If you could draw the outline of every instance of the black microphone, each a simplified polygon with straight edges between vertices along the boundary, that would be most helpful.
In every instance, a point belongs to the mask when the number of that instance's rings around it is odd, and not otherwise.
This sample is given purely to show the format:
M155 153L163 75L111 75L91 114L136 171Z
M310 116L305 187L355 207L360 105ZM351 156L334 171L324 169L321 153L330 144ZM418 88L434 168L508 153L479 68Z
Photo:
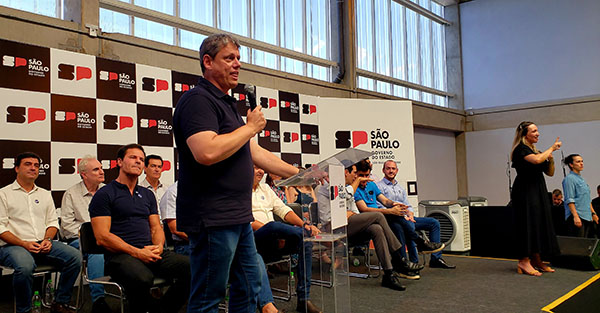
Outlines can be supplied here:
M244 88L245 94L246 92L248 102L252 111L256 108L257 104L256 99L256 88L254 85L250 85L246 84Z

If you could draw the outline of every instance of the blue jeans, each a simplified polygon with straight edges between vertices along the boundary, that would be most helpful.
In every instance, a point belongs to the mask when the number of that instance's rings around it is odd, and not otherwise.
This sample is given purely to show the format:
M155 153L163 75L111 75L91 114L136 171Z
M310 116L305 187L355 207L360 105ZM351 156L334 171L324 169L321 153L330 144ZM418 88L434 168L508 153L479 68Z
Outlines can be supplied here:
M419 237L415 231L414 223L405 219L404 216L400 216L387 214L385 216L391 229L398 239L403 246L400 250L402 257L407 258L406 250L404 248L405 246L408 247L412 246L413 243L418 240ZM415 261L411 258L411 262L418 262L418 257ZM412 244L408 245L407 246L407 242Z
M225 297L228 281L230 285L230 292L229 311L234 312L243 312L254 313L257 307L257 296L261 286L260 270L257 260L257 254L252 229L249 222L244 224L216 227L209 227L200 232L192 233L187 232L190 243L191 251L190 259L191 267L191 287L187 312L218 312L218 304Z
M189 243L186 241L175 241L174 246L174 252L180 254L188 256L191 254L191 251Z
M270 286L270 284L266 268L264 261L260 254L257 254L257 260L259 267L261 271L260 273L261 283L261 288L258 295L258 303L259 311L262 311L262 307L270 303L274 303L274 300Z
M88 254L83 257L87 258L88 264L87 271L88 269L88 277L93 280L94 279L105 276L104 273L104 254ZM92 302L94 302L105 295L103 285L94 283L89 285ZM69 243L69 245L79 250L79 238Z
M70 302L73 286L77 278L80 271L81 261L81 255L78 250L59 241L52 241L52 247L50 252L42 254L36 253L31 253L21 246L8 245L0 247L0 265L10 267L14 269L13 280L13 288L16 300L16 308L19 313L31 310L31 301L33 293L32 289L33 279L33 272L38 264L50 264L58 267L61 273L58 288L55 294L55 302L65 304Z
M438 243L440 242L440 226L439 221L433 218L427 217L415 217L415 223L409 223L409 225L412 229L413 233L416 229L418 231L422 230L429 231L429 238L431 242ZM411 262L418 262L418 253L416 243L412 242L408 247ZM431 260L440 259L442 256L442 252L441 251L431 254Z
M298 269L296 275L298 282L296 290L299 300L308 300L310 297L310 288L312 273L312 242L303 242L303 228L294 226L280 222L269 222L254 232L258 252L267 262L280 259L282 255L297 253L302 261L298 262ZM280 239L285 239L285 245L282 250L278 249L278 243Z

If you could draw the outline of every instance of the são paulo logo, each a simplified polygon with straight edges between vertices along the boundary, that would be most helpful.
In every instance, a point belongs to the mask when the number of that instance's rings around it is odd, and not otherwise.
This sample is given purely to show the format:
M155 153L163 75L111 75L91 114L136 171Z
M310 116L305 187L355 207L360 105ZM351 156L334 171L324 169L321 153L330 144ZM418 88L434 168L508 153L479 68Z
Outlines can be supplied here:
M46 118L46 111L42 108L29 107L17 106L7 106L7 112L6 121L9 123L15 123L22 124L26 122L29 124L40 121L44 121Z
M103 81L109 81L107 82L113 81L118 82L119 89L120 88L127 89L131 90L135 84L136 83L134 79L130 78L130 75L129 75L125 73L120 73L105 71L100 71L99 74L99 79Z

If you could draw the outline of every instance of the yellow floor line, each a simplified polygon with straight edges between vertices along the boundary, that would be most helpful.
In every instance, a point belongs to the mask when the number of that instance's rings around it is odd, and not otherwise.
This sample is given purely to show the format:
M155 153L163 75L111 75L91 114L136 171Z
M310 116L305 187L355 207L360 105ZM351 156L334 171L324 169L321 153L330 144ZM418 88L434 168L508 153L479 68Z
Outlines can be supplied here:
M551 310L576 294L583 289L588 286L592 283L600 278L600 273L594 276L582 284L578 286L566 294L554 301L550 304L541 309L543 310L541 311L553 313L552 312Z

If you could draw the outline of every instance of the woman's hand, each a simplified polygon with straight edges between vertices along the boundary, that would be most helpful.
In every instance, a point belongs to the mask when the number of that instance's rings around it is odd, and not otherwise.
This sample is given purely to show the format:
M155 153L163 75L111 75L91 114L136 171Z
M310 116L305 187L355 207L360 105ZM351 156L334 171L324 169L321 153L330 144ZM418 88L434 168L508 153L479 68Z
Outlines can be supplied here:
M562 144L562 143L559 139L561 138L557 137L555 141L551 147L552 151L555 151L560 149Z

